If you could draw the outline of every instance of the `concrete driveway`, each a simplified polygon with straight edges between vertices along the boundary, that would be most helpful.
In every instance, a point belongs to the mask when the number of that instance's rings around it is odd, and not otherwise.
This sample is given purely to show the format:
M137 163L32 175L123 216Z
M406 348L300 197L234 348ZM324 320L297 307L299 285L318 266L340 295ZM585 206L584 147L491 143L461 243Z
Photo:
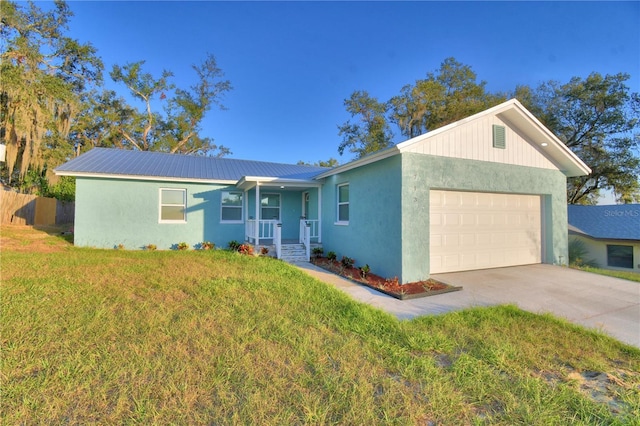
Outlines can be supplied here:
M402 319L408 319L422 315L439 314L475 306L489 306L503 304L514 304L524 310L535 313L549 313L587 327L598 329L630 345L640 347L640 283L588 273L563 267L542 264L442 274L434 274L433 278L449 284L464 287L461 291L417 299L401 301L334 275L309 264L297 265L312 275L341 289L356 299L382 309Z

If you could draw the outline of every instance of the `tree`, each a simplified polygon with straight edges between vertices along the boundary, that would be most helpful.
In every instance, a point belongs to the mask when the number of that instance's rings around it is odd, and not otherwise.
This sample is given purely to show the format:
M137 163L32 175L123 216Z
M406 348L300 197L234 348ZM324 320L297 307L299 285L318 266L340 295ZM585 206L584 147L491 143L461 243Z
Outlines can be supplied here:
M428 73L426 79L417 80L415 85L406 85L401 90L401 94L390 99L388 103L390 111L390 121L398 125L402 135L411 138L467 117L497 104L505 100L503 96L487 93L485 89L486 81L477 82L477 76L470 66L461 64L453 58L446 58L436 73Z
M0 50L0 136L6 145L6 181L17 180L19 185L30 169L37 175L63 161L64 155L70 148L67 138L74 118L79 111L79 96L88 86L101 82L102 64L91 45L82 43L63 35L72 14L65 2L56 0L54 9L47 11L40 10L33 2L23 5L4 0L0 5L2 20L0 35L3 41Z
M211 154L217 151L218 156L231 153L225 146L216 146L211 138L199 136L201 123L206 113L215 105L224 109L220 99L231 87L229 80L222 80L223 72L217 65L215 57L209 54L202 64L192 66L198 77L198 83L187 89L176 88L170 81L173 74L165 70L158 79L142 71L143 61L127 64L122 67L116 65L110 74L113 80L124 84L134 98L142 102L144 106L144 112L125 108L115 109L120 113L117 128L122 138L121 147L145 151L152 150L174 153L193 154ZM164 115L152 110L154 101L165 101ZM173 91L172 98L167 96Z
M313 163L305 162L301 160L297 162L297 165L311 165L321 167L333 168L338 166L339 165L339 161L332 157L327 160L320 160L318 161Z
M82 153L96 147L112 147L124 149L127 141L122 136L120 129L128 126L137 112L127 104L125 100L117 96L116 92L108 90L85 92L81 99L81 107L71 129L69 137L74 147L74 156L78 156Z
M485 89L485 81L477 82L477 76L469 66L461 64L453 58L447 58L435 73L428 73L425 79L417 80L414 85L408 84L401 89L400 94L383 103L372 97L365 91L357 91L352 94L350 99L345 100L345 107L352 117L358 116L361 123L353 124L349 121L339 127L339 134L343 139L338 149L341 155L347 147L359 157L391 146L393 137L390 127L390 123L396 124L402 135L409 139L437 128L467 117L497 104L505 100L504 96L488 93Z
M365 155L388 147L392 145L392 134L385 115L388 109L387 104L379 102L365 91L356 91L344 103L347 111L354 117L358 116L360 123L353 124L349 121L338 127L340 136L344 137L338 149L339 154L342 155L347 148L359 158Z
M521 86L516 89L515 96L575 153L592 169L592 175L568 179L567 196L569 204L595 204L604 189L613 191L618 202L640 202L640 186L638 179L640 172L640 136L638 132L640 120L640 98L637 93L631 93L625 83L630 76L622 73L602 76L598 73L593 73L584 79L575 76L566 85L553 81L541 84L536 90Z

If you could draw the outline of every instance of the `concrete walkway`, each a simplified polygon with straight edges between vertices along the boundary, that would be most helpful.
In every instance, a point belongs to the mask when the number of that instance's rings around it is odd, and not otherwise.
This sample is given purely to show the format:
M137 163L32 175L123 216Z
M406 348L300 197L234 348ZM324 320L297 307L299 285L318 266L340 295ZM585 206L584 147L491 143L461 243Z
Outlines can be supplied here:
M409 319L417 316L439 314L475 306L490 306L502 304L514 304L524 310L535 313L549 313L587 327L598 329L630 345L640 347L640 283L588 273L563 267L542 264L442 274L437 274L432 277L444 283L464 287L460 291L422 298L402 301L349 281L308 263L295 264L311 275L340 289L355 299L386 311L401 319Z

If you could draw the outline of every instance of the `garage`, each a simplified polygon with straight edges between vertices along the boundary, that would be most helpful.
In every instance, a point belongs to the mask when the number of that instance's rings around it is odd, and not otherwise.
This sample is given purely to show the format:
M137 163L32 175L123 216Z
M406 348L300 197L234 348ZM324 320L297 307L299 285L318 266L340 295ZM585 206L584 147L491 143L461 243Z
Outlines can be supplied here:
M521 265L541 263L542 255L542 247L541 196L535 195L430 190L430 273L440 273Z

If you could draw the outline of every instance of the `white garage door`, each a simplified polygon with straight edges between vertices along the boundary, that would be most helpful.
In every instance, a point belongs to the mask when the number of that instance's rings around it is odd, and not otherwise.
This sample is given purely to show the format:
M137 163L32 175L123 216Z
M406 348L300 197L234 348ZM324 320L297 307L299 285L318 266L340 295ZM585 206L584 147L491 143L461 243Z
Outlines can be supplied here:
M541 263L541 196L532 195L462 192L433 190L430 193L430 273L438 273Z

